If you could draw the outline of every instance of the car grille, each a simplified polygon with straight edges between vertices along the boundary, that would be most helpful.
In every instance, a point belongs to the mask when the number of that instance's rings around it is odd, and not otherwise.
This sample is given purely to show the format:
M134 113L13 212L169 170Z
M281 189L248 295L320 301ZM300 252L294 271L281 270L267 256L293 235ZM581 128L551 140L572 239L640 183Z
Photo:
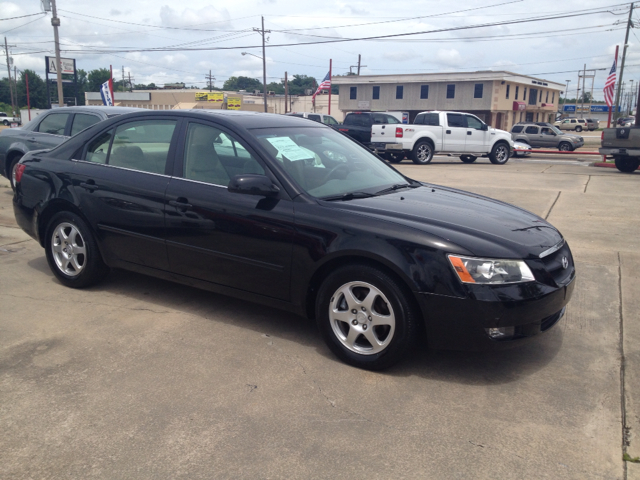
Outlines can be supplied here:
M566 242L560 249L541 259L545 266L545 269L559 287L568 284L573 278L575 274L575 270L572 255ZM568 263L566 270L562 264L562 259L566 256Z

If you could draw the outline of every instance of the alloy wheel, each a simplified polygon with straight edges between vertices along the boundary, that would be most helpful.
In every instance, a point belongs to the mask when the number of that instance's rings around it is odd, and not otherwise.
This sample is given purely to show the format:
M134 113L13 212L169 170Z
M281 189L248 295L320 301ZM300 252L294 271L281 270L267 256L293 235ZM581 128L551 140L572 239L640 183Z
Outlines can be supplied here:
M83 238L77 227L70 223L65 222L57 225L53 232L51 240L53 258L58 269L67 276L74 277L80 274L86 266L86 246Z

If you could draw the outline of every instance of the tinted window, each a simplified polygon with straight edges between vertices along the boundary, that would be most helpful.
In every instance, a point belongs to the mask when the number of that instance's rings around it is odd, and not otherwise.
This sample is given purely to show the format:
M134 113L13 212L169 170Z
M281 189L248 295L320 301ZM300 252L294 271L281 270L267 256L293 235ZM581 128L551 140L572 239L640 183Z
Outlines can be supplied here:
M191 122L188 128L185 149L183 172L184 178L223 186L227 186L231 178L235 175L246 173L264 174L264 170L251 154L232 136L214 127Z
M353 100L357 99L357 87L350 87L350 99Z
M113 130L103 133L93 140L88 144L87 153L85 159L92 162L104 164L106 163L109 146L113 134Z
M397 86L396 89L396 99L403 99L403 86Z
M475 84L474 91L474 98L482 98L483 96L483 84Z
M478 118L471 116L466 115L467 126L468 128L472 128L477 130L481 130L483 125L483 124Z
M177 122L170 120L145 120L126 123L117 127L108 160L109 165L154 173L164 173L171 140Z
M511 85L507 84L506 89L506 99L509 99L510 90L510 86Z
M537 98L538 90L533 88L531 88L529 94L529 105L536 105L537 103Z
M68 113L55 113L46 116L39 125L38 130L40 132L59 135L64 135L65 127L70 114Z
M327 124L328 125L337 125L338 123L333 117L324 115L326 116L323 117L323 123Z
M370 121L369 115L355 114L348 114L345 119L344 122L345 125L364 126L368 126Z
M522 132L523 128L523 126L519 125L517 125L512 128L512 133L518 133Z
M389 115L385 115L386 121L386 123L391 124L400 124L401 122L396 117Z
M516 86L515 89L515 100L518 100L519 88L519 86Z
M98 116L93 115L81 114L76 114L74 117L72 126L71 131L71 136L75 135L86 128L97 123L101 120Z
M539 129L535 126L529 126L525 128L525 133L530 134L538 134Z
M373 114L372 116L371 114L373 124L384 124L388 123L387 120L387 116L385 115L377 114Z
M447 87L447 91L446 98L451 99L455 98L455 84L448 84Z
M373 88L372 99L376 100L379 99L380 93L380 87L378 86L373 86Z
M465 128L466 127L465 116L460 114L447 113L447 120L449 127L461 127Z
M314 114L309 114L308 117L308 119L318 122L322 121L320 115Z
M527 97L527 90L526 86L523 90L523 100L526 101Z
M423 99L428 99L429 93L429 85L421 85L420 98Z
M439 114L437 113L426 113L425 115L424 113L424 118L423 123L426 125L434 126L438 126L440 125L439 120Z

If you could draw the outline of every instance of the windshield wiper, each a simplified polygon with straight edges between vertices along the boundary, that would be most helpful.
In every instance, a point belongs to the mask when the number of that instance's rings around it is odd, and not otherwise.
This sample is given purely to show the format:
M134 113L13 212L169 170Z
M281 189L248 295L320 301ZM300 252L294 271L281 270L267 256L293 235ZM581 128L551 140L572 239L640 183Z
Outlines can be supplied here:
M417 188L421 186L422 185L416 182L417 183L409 184L396 184L389 187L376 192L376 195L379 195L395 191L404 188Z
M366 198L376 196L376 194L365 192L349 192L344 194L340 195L324 197L320 198L321 200L330 201L334 201L338 200L343 201L350 200L358 198Z

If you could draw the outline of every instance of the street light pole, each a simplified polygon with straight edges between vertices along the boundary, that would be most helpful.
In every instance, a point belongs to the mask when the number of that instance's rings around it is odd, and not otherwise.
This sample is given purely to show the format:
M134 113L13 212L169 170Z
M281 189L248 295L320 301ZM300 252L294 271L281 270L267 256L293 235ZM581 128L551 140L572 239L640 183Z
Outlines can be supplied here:
M54 41L55 45L56 65L57 85L58 95L58 103L60 107L64 106L63 91L63 86L62 82L60 50L59 41L58 27L60 26L60 20L57 16L56 4L55 0L51 0L52 6L52 16L51 23L53 27L54 31Z

